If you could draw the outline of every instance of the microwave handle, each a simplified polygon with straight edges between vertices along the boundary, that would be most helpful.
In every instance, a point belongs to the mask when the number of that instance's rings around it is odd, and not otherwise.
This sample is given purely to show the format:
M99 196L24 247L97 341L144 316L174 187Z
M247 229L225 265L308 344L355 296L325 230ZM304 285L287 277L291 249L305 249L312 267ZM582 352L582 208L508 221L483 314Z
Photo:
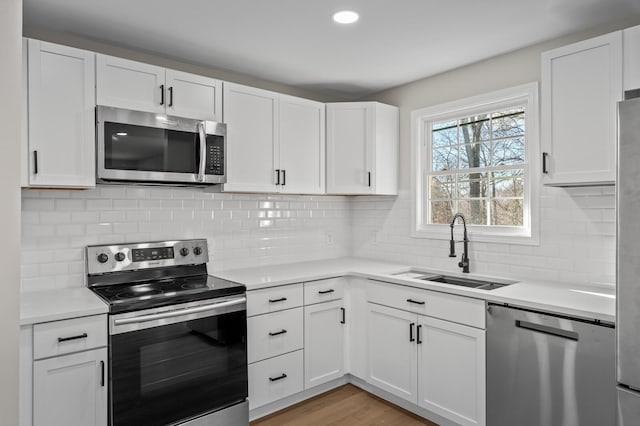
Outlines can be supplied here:
M199 136L199 142L200 160L197 179L198 182L205 182L206 153L206 139L205 122L200 120L197 125Z

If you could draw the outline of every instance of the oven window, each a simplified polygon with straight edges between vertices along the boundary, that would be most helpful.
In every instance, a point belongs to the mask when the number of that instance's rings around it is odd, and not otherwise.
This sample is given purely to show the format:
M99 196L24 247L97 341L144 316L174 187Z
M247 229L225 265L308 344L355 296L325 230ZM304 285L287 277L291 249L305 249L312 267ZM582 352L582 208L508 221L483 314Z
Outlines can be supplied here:
M105 154L105 168L116 170L129 170L159 172L191 173L198 173L198 135L194 132L188 132L109 122L105 122L105 140L104 144Z
M246 310L111 336L111 372L112 426L150 426L170 424L222 408L245 399L247 395Z

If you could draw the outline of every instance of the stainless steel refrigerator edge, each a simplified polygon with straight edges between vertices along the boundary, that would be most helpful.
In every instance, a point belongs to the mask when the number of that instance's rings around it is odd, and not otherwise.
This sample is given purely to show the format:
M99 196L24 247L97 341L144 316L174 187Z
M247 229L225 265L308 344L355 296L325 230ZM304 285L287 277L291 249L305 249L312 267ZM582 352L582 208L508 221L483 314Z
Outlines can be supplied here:
M617 313L616 321L617 340L618 426L640 425L640 97L618 103L619 131L617 191ZM627 99L632 95L627 91ZM634 91L637 96L639 91Z

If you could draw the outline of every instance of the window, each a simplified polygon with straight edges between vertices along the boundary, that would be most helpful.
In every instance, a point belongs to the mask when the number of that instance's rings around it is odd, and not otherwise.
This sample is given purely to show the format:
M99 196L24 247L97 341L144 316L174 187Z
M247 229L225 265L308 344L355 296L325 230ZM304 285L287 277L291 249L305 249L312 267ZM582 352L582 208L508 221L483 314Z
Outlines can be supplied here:
M537 84L530 84L455 102L414 111L412 115L414 160L414 236L447 238L448 226L454 214L458 212L464 215L476 240L485 241L506 240L510 242L537 242L533 191L538 177L537 168L532 166L538 156Z

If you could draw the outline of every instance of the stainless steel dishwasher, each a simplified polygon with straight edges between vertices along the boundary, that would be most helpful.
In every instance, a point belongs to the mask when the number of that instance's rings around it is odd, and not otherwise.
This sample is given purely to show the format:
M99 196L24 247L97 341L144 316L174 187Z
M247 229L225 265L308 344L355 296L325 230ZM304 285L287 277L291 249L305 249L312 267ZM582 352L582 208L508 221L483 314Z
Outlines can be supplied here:
M615 425L616 415L615 334L614 325L593 321L588 321L489 303L487 312L487 426L604 426Z

